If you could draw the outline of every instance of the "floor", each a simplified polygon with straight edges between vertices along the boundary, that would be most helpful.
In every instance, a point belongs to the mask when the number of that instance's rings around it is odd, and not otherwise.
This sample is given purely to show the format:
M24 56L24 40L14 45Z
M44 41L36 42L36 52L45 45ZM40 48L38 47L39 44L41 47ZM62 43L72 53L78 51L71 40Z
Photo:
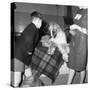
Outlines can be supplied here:
M68 74L62 74L58 76L54 84L52 85L66 85L67 84ZM45 86L50 86L51 84L51 80L49 78L45 77L41 77L41 80L44 82ZM79 84L80 76L78 72L77 72L73 82L73 84ZM86 75L85 81L87 84L88 80L88 76Z
M59 75L56 80L54 84L52 85L66 85L67 84L68 74L61 74L63 75ZM73 82L73 84L79 84L80 77L78 72L77 72ZM51 85L50 82L51 82L50 79L44 77L42 78L41 78L44 82L46 86ZM87 77L86 75L85 82L88 82Z

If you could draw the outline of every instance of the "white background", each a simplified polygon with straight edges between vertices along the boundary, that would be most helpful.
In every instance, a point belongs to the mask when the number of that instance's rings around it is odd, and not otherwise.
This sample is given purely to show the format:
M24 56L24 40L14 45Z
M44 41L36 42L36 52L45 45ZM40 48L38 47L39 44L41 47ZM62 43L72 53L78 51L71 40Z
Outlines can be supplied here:
M62 5L60 4L67 5L77 5L88 6L89 10L90 8L90 4L89 6L90 1L89 3L90 0L2 0L0 2L0 90L5 89L9 89L9 90L13 89L13 88L9 86L10 82L10 3L13 2L27 2L31 3L29 2L38 3L44 3L48 4L46 3L53 4L58 4ZM67 89L70 90L77 90L75 89L81 90L79 89L84 90L89 89L90 82L89 84L77 85L66 85L54 86L40 87L26 88L29 89L36 90L36 89L40 90L44 89L43 90L49 89L56 90L64 90L62 89L67 90ZM88 38L90 37L89 34L89 33L90 32L88 28ZM88 43L88 49L89 51L89 47L90 45L88 41ZM90 20L89 17L90 15L88 15L88 21ZM88 62L88 70L90 66ZM88 78L88 83L89 81L89 76ZM88 25L89 27L89 22ZM89 58L88 61L89 63ZM89 54L88 55L89 57Z

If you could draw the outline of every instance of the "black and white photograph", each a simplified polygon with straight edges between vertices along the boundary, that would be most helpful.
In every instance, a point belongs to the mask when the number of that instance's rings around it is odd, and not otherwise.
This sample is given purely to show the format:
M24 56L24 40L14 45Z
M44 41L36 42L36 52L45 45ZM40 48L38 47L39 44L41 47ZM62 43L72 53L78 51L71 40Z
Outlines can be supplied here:
M88 84L88 8L87 6L71 5L49 4L35 3L15 2L10 3L11 15L11 59L10 66L11 64L10 71L11 76L10 79L10 87L14 87L15 88L19 87L21 88L34 87L38 87L62 85L86 84Z

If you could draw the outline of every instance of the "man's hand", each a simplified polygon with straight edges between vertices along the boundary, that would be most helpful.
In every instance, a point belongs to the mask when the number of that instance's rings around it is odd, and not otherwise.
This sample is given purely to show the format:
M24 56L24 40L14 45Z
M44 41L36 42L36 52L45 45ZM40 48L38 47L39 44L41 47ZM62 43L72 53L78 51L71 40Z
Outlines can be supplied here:
M83 16L80 14L76 14L76 17L75 15L74 19L79 20L81 20L79 19Z

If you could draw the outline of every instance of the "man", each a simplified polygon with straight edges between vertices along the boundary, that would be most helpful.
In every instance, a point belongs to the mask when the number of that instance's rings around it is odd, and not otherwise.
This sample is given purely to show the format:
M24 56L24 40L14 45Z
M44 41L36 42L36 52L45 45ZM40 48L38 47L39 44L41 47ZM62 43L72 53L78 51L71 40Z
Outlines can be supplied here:
M24 72L25 68L25 66L29 66L31 62L31 57L34 51L34 49L36 46L38 42L39 38L39 33L38 28L39 30L42 24L42 16L39 12L35 11L33 12L32 12L30 16L31 16L31 24L28 25L23 32L20 37L15 43L14 49L15 49L14 55L14 59L11 60L11 85L14 87L19 87L20 84L22 79L21 76L22 78L22 73Z

